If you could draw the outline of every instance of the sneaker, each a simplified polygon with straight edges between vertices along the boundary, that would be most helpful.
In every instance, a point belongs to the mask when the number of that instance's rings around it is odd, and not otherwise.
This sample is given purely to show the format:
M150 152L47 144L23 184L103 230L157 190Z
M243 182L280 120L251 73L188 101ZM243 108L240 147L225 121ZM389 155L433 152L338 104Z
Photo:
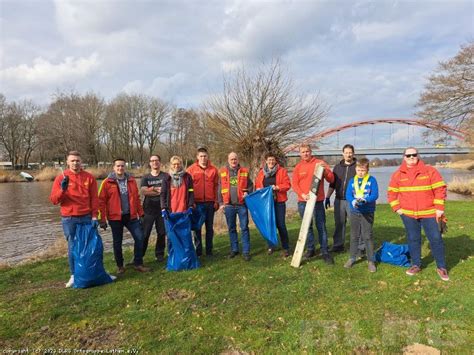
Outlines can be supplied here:
M421 268L419 266L415 265L414 265L410 267L406 272L407 275L412 276L413 276L419 273L420 271L421 273Z
M272 248L268 248L267 253L268 255L272 255L274 251Z
M440 278L444 281L449 281L449 276L447 270L444 268L437 268L437 272Z
M239 252L237 251L232 251L228 256L228 258L232 259L233 258L239 254Z
M74 282L74 275L71 275L69 280L68 281L65 285L66 288L71 288L73 286Z
M350 259L344 264L344 268L353 268L351 267L355 264L355 260L351 259Z
M245 261L250 261L251 260L251 256L248 254L243 254L243 257Z
M282 255L283 255L284 258L287 258L291 255L290 254L289 250L284 250Z
M376 270L376 266L374 262L370 262L369 260L368 264L368 268L369 272L376 272L377 268Z
M326 253L322 255L322 257L325 263L329 265L334 265L334 261L331 255L327 253Z
M110 277L112 281L114 281L118 278L116 276L112 275L109 274Z
M117 272L117 274L121 275L124 274L126 269L124 268L126 267L121 266L123 267L118 267Z
M305 258L307 259L311 258L315 256L315 250L307 250L307 251L304 255Z
M334 247L334 245L330 250L330 252L335 253L339 253L344 252L345 248L344 250L344 246L338 246Z
M146 267L143 265L137 265L134 267L137 271L145 273L146 272L150 272L151 270L150 268Z

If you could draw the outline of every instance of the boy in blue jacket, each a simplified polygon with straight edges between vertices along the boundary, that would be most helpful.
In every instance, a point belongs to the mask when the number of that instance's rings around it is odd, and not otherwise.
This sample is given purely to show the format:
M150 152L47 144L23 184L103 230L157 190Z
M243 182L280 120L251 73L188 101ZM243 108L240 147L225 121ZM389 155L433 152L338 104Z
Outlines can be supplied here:
M346 198L350 207L350 221L351 225L350 242L350 258L344 265L345 268L351 268L355 263L358 250L359 235L365 242L368 264L368 268L370 272L375 272L376 268L374 260L373 225L376 206L376 201L378 197L378 187L376 179L368 174L369 168L369 160L364 158L357 161L356 166L356 176L348 183L346 191Z

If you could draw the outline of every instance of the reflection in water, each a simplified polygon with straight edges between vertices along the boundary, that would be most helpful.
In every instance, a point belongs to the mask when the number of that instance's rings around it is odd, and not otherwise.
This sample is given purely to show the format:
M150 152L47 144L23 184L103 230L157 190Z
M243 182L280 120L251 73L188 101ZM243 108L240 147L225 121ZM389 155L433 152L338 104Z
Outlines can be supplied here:
M0 264L9 263L13 264L30 257L54 244L56 239L63 237L58 206L53 206L49 200L49 194L53 182L37 182L33 183L0 183ZM397 167L373 168L370 173L378 179L380 194L379 203L386 203L386 191L390 176ZM447 169L439 169L446 182L452 181L454 174L458 177L474 178L474 173L466 171ZM106 232L100 231L106 250L112 250L112 239L109 227ZM291 191L289 196L288 209L296 209L296 195ZM473 198L450 193L447 200L464 200ZM128 232L124 236L124 245L134 244ZM329 223L333 223L330 219Z

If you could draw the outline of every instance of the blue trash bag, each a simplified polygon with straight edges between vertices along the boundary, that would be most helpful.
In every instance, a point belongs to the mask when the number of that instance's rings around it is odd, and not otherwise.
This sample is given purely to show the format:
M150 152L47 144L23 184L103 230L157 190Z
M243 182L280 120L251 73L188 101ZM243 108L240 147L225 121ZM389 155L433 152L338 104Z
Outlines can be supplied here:
M205 221L205 206L201 204L199 204L194 208L192 209L192 213L190 217L191 219L191 230L196 231L201 229Z
M97 228L92 226L92 223L83 223L77 225L76 230L75 237L72 250L74 259L74 288L84 288L106 284L113 281L109 274L105 270L103 264L103 247L102 240L97 230Z
M257 228L264 239L269 243L270 247L274 247L278 246L278 239L276 229L276 220L275 216L273 192L272 187L267 187L248 194L245 198L245 202L248 209Z
M188 270L197 268L200 266L192 240L190 212L170 213L164 219L169 242L168 245L168 250L167 271L173 271Z
M377 251L375 255L376 262L382 262L387 263L398 266L406 267L410 267L410 255L409 250L407 244L394 244L387 242L383 242L382 246Z

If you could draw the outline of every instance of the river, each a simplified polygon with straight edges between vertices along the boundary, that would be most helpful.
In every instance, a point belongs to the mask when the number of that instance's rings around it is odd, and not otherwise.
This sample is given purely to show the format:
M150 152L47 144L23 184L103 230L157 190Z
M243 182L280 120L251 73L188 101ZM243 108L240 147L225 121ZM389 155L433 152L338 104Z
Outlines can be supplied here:
M51 205L49 198L52 182L36 182L32 183L0 183L0 264L15 264L43 252L54 244L58 238L62 238L62 230L60 222L59 207ZM380 194L379 203L386 203L386 192L390 176L397 167L382 167L371 169L370 173L376 177L379 184ZM461 178L474 178L474 172L442 168L438 169L448 183L453 180L454 176ZM106 251L111 249L112 239L109 227L105 232L101 231ZM452 193L448 193L448 200L474 200L473 198ZM288 205L289 209L296 207L296 194L290 192ZM126 234L124 240L125 244L132 244L131 237Z

